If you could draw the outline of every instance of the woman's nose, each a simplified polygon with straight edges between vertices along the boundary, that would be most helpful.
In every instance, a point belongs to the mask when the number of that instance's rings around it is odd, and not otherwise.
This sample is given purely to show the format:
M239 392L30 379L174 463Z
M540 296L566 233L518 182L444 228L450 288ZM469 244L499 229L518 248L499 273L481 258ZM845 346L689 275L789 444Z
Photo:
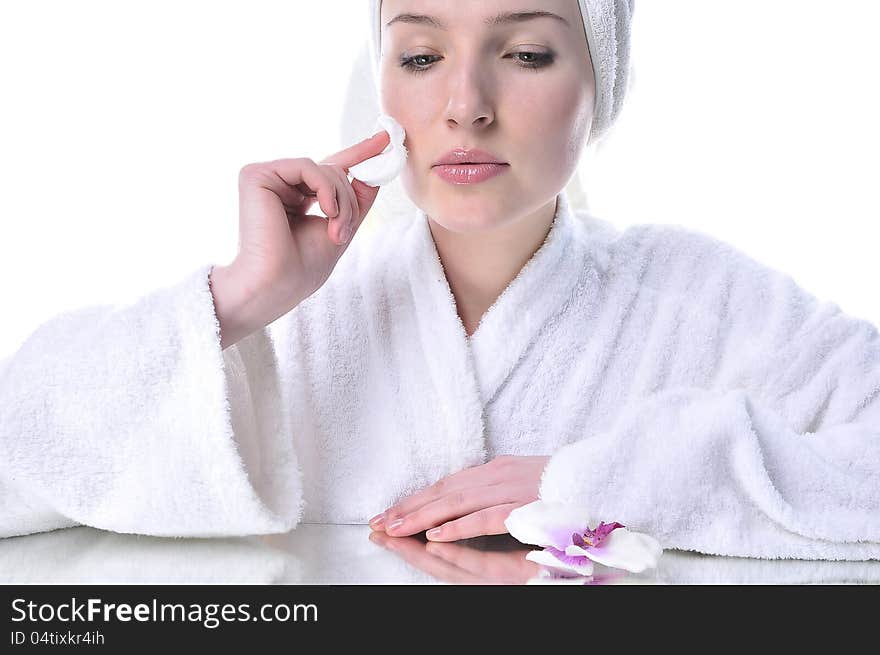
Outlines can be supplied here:
M448 86L446 114L447 120L454 121L462 126L469 126L479 122L484 123L492 121L495 115L495 104L497 100L496 89L499 83L493 78L494 73L482 53L465 54L445 62L447 66L446 82Z
M479 66L474 64L462 64L453 74L450 80L450 88L446 113L448 121L453 121L462 126L469 126L478 122L482 124L490 122L494 119L494 103L492 82L486 79L485 70L480 70Z

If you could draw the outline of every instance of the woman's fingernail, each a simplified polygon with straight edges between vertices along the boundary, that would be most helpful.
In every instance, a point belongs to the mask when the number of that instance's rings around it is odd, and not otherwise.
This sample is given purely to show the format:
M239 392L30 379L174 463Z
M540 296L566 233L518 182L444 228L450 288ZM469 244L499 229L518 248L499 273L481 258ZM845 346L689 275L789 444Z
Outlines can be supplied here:
M384 520L384 513L380 513L369 520L369 525L376 527L380 526Z
M429 539L438 538L441 532L441 527L437 527L427 531L426 535Z
M389 524L387 527L388 530L394 530L403 524L404 520L403 518L399 518Z

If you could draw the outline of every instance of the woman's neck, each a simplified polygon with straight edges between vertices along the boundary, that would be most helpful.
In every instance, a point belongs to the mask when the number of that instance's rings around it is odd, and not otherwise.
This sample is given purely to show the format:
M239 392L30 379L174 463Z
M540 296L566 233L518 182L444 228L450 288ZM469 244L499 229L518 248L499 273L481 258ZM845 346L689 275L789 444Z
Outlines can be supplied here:
M557 208L557 200L555 199L534 213L508 226L494 230L478 233L460 233L449 231L429 218L429 227L449 285L455 300L458 314L469 337L475 332L483 316L541 246L549 233Z

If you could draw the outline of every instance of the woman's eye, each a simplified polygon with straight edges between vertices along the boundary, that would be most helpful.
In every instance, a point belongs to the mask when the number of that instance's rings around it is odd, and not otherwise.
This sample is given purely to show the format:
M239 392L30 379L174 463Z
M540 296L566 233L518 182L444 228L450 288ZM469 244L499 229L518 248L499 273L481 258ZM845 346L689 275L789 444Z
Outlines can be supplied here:
M417 73L424 72L427 68L427 63L423 60L430 59L435 56L429 55L416 55L411 57L403 57L400 62L402 67L412 72Z
M524 67L531 68L539 68L550 64L553 60L553 55L549 53L544 53L522 51L514 54L524 56L527 58L522 60Z
M524 51L520 51L507 56L510 57L523 57L518 59L520 68L533 69L538 69L543 68L552 64L555 58L552 53L543 53ZM416 55L414 56L401 58L400 63L403 68L415 74L419 74L428 71L432 62L427 60L438 59L438 57L433 55Z

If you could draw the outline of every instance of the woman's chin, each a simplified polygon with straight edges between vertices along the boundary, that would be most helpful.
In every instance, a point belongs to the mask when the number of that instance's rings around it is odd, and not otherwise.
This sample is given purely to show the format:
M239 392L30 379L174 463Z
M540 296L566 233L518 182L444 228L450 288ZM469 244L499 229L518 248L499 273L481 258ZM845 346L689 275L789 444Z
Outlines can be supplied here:
M444 207L436 213L427 212L432 221L448 231L458 233L477 233L496 229L504 222L502 216L498 214L497 207L483 211L462 211Z

